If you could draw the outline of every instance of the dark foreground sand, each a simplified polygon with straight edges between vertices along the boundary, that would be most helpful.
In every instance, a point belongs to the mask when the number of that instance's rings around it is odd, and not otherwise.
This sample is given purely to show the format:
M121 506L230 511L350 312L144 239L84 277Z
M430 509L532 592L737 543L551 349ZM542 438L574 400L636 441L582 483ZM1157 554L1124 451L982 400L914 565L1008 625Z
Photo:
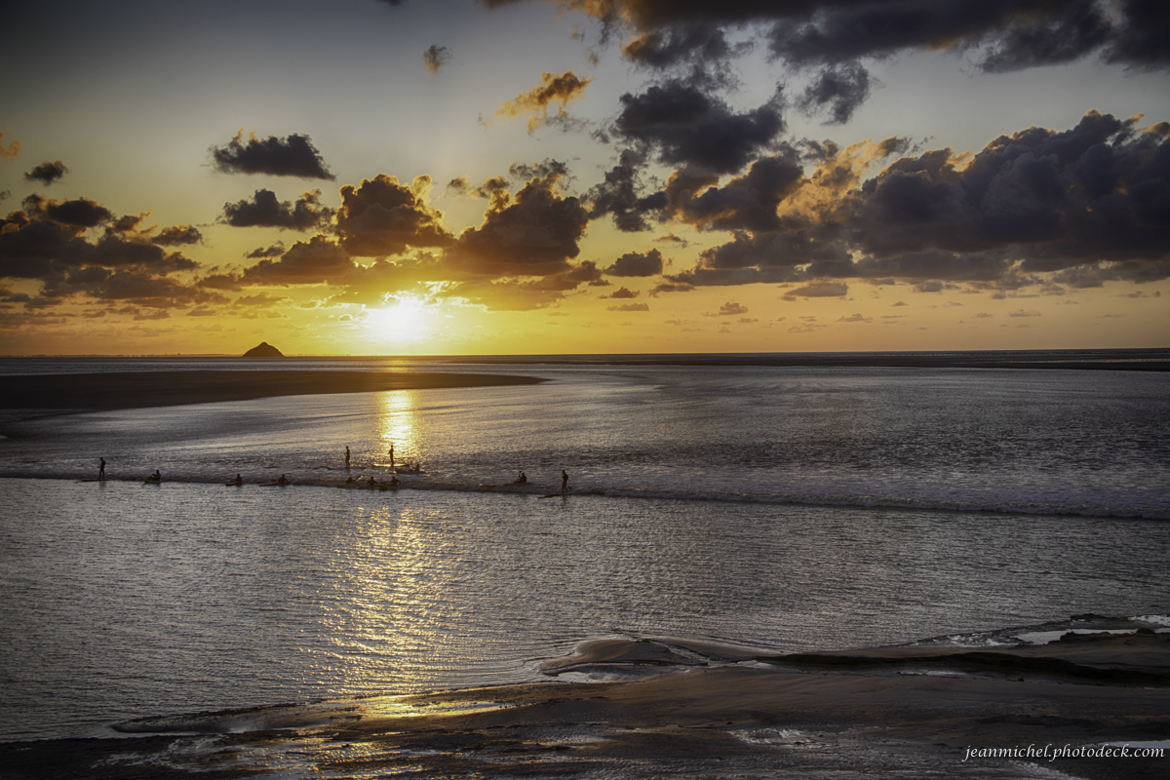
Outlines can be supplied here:
M534 384L543 381L538 378L489 374L286 370L240 371L195 371L147 372L14 376L0 380L0 408L28 410L46 414L243 400L284 395L343 393L393 390Z
M601 683L557 682L147 719L118 724L119 731L143 734L131 739L60 740L0 745L0 775L8 777L82 776L104 778L233 777L266 772L298 777L706 777L717 778L1006 777L1161 778L1170 776L1170 758L1126 758L1118 754L1048 760L1042 751L1100 749L1102 744L1170 739L1170 635L1145 631L1125 636L1071 636L1049 646L977 650L902 647L853 652L767 656L673 640L607 640L590 643L573 656L545 663L548 675L605 673L621 679ZM1020 757L987 757L991 748L1019 749Z

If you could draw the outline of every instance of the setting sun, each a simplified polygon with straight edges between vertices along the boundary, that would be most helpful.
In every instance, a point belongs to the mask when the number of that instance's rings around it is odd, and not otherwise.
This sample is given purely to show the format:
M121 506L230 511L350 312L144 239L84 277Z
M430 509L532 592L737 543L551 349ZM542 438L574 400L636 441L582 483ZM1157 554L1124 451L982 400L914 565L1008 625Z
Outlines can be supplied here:
M432 312L424 301L413 296L404 296L391 297L384 306L376 308L368 308L363 311L364 321L370 338L377 342L408 342L415 343L423 340L429 335Z

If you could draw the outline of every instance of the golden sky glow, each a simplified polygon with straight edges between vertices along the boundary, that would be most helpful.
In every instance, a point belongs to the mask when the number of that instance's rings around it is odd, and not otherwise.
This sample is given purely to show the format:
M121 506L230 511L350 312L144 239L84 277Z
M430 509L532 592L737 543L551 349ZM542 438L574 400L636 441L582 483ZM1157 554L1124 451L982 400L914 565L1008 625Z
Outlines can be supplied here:
M901 34L879 23L904 11L899 0L868 4L824 3L819 15L749 2L675 6L631 0L596 6L557 0L309 3L272 1L160 9L148 3L47 2L18 8L0 35L0 64L11 79L0 129L0 354L237 354L264 339L288 354L479 354L798 351L1166 346L1170 339L1170 102L1167 16L1130 4L1094 6L1095 35L1071 39L1065 12L990 1L985 19L960 24L944 0Z

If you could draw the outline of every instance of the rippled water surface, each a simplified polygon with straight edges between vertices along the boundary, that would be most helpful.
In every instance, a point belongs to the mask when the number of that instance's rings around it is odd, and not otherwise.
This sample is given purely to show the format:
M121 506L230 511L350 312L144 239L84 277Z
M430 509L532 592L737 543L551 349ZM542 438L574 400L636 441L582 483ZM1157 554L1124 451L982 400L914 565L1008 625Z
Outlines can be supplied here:
M573 496L568 499L450 492L385 492L312 487L270 488L0 480L11 510L2 532L5 706L0 731L4 737L88 733L113 720L152 714L536 679L534 660L567 651L580 639L600 635L705 637L781 649L820 649L907 641L939 633L1029 623L1079 610L1123 615L1165 611L1164 564L1170 557L1170 528L1158 522L714 503Z
M1039 622L1088 611L1119 616L1170 612L1164 573L1170 554L1170 381L1163 373L731 367L524 367L494 369L545 376L537 386L313 396L63 416L5 424L0 442L0 581L0 738L99 733L112 721L147 715L536 679L536 660L565 652L582 639L606 635L710 638L781 650L864 646ZM421 463L396 492L342 487L347 476L387 480L390 443L398 460ZM99 456L107 459L111 482L92 482ZM165 475L160 487L140 481L156 467ZM557 493L562 468L570 472L570 495ZM246 481L241 489L222 484L239 471ZM530 485L506 485L523 468ZM265 486L284 472L290 487Z

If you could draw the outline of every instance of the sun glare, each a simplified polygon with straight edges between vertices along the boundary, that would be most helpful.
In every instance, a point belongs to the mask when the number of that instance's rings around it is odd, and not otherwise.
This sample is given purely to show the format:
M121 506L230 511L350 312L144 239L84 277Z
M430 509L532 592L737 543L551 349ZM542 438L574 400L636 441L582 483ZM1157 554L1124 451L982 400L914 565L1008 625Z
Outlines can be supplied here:
M423 300L409 296L401 296L381 307L366 309L364 320L372 338L380 342L414 343L425 339L428 335L431 313Z

